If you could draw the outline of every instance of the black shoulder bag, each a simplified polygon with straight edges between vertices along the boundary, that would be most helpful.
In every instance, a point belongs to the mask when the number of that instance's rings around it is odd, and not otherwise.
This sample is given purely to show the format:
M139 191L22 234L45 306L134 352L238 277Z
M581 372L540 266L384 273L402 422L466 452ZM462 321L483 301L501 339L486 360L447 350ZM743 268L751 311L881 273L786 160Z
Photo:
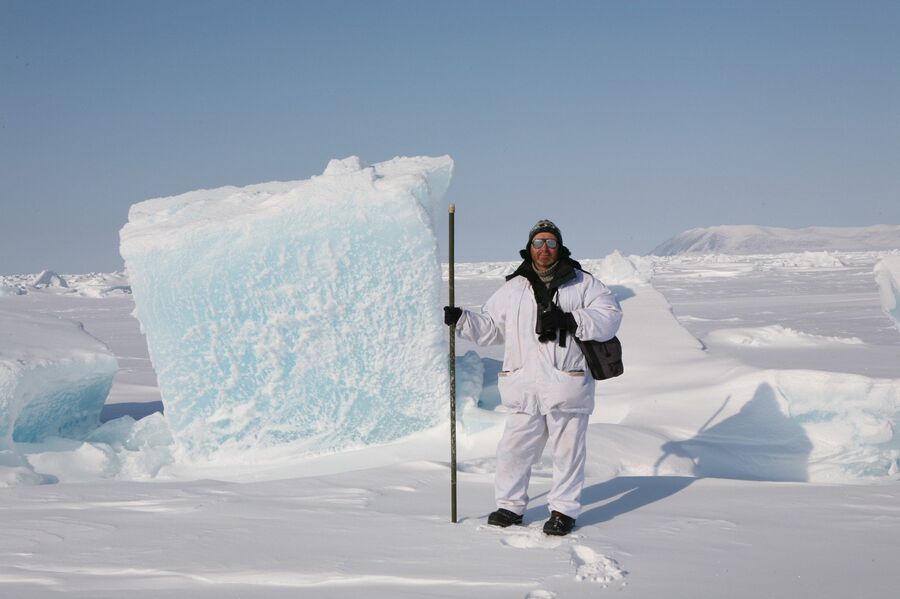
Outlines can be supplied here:
M601 342L592 340L584 341L575 337L575 341L583 353L592 375L595 380L603 380L619 376L624 373L624 366L622 360L622 351L621 342L615 336L609 340Z

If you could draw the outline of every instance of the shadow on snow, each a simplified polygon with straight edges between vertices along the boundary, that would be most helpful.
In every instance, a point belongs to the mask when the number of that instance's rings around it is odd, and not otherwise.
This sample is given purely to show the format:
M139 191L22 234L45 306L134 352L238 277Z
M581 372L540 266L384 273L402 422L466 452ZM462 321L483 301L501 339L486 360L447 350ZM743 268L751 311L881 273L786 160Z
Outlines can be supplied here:
M714 425L710 425L729 403L730 396L692 438L682 441L668 441L661 446L662 453L654 465L654 476L622 476L584 488L582 499L584 510L578 522L583 525L601 523L666 498L686 488L695 481L704 478L716 478L761 481L787 481L806 482L808 478L808 461L813 445L800 425L782 413L775 392L768 383L761 383L750 400L735 414ZM657 476L660 466L671 456L689 459L693 464L691 476Z

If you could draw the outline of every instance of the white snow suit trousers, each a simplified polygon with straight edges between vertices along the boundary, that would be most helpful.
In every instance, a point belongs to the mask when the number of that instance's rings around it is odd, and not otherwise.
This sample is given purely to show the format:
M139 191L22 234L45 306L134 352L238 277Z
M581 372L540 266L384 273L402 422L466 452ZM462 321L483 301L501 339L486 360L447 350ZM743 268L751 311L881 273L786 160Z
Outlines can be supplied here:
M549 440L552 453L553 469L552 487L548 497L549 509L577 519L581 510L581 495L584 483L584 470L586 458L586 435L590 415L552 410L547 414L510 413L507 418L505 429L497 450L497 463L495 479L495 498L497 506L521 515L525 512L529 498L527 493L532 465L540 459L545 446Z

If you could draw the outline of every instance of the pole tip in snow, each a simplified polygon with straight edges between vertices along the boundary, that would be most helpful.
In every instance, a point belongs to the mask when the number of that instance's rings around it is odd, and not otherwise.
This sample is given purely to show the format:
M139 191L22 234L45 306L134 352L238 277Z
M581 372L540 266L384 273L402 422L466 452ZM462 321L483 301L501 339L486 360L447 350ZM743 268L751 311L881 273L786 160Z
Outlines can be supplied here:
M449 203L449 208L448 210L450 214L455 213L455 204L451 203L450 205Z

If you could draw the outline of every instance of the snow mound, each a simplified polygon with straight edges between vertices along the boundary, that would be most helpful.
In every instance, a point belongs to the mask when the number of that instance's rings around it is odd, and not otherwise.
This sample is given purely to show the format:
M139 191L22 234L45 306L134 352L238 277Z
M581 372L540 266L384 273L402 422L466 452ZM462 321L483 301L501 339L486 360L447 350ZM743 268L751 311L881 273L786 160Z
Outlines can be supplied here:
M800 229L792 229L751 225L722 225L711 227L690 229L679 234L656 247L651 253L660 256L683 254L775 254L808 251L865 251L900 249L900 225L876 225L868 227L811 227Z
M590 452L586 469L589 476L605 478L659 476L673 477L672 485L697 477L776 481L853 482L894 478L900 469L900 438L894 434L900 422L900 378L877 378L849 373L798 369L756 369L711 348L705 349L677 322L666 299L653 286L636 286L627 306L633 317L624 319L619 336L634 362L624 376L603 383L589 434ZM812 354L818 349L864 351L866 344L809 336L780 326L738 331L761 348L784 347L783 354L807 343ZM611 497L628 491L611 484L603 493Z
M690 437L662 422L651 428L642 421L633 428L627 424L592 427L590 445L599 448L589 460L588 471L591 475L701 477L755 480L808 482L850 482L885 479L897 474L900 446L893 433L900 422L900 380L874 379L862 376L814 371L755 371L708 390L720 403L707 405L712 415ZM703 391L698 391L694 400L702 402Z
M832 344L862 345L864 341L855 337L850 338L816 335L799 331L779 325L772 325L761 327L737 328L718 329L711 332L703 339L708 345L735 345L765 348L779 347L788 348L813 347Z
M397 158L368 167L356 157L330 162L323 175L306 180L204 190L142 202L131 207L128 222L121 232L121 249L134 295L137 316L145 332L171 432L183 459L254 460L254 450L297 455L323 453L389 441L428 428L444 418L448 385L445 333L438 314L441 283L433 225L454 164L446 157Z
M892 319L896 328L900 329L900 253L882 258L874 267L874 276L879 289L879 295L883 311Z
M0 455L0 470L9 469L0 478L6 482L40 482L39 478L28 474L29 466L16 454L14 442L38 442L50 436L83 438L99 425L101 411L118 367L117 361L106 346L84 332L81 323L0 310Z
M580 261L584 268L606 284L637 283L645 283L651 280L653 273L653 263L650 258L637 256L623 256L618 250L599 260L592 259Z

